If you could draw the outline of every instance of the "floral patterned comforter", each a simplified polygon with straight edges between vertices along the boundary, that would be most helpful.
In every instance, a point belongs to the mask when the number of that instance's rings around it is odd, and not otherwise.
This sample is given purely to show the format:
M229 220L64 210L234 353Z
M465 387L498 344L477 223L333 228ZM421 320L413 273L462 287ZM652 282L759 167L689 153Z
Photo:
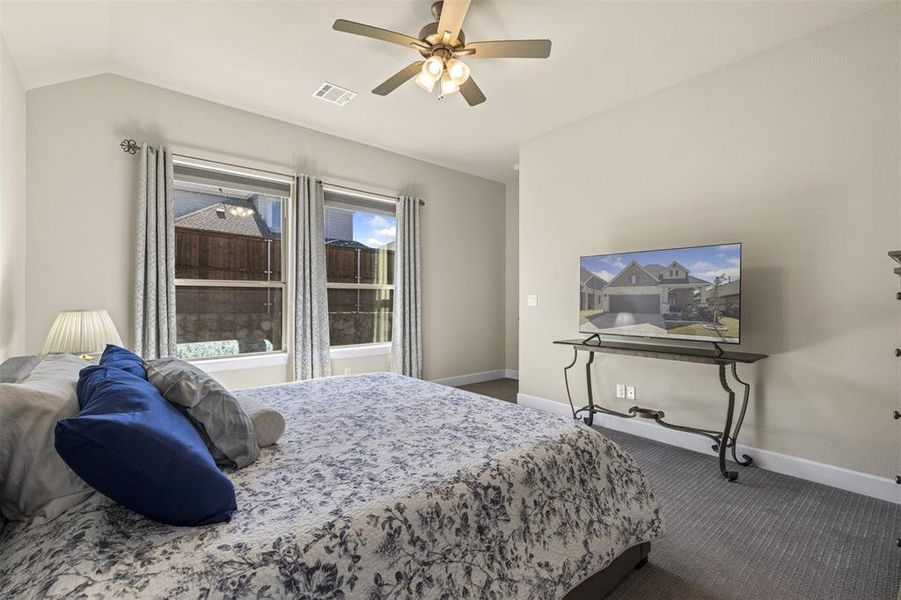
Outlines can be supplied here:
M0 533L0 597L177 598L560 598L627 548L662 535L658 503L632 458L599 433L571 420L431 383L383 373L324 379L241 391L283 412L288 428L277 445L263 450L257 463L229 474L235 485L239 509L230 522L197 528L178 528L150 521L97 494L52 522L32 527L8 523Z

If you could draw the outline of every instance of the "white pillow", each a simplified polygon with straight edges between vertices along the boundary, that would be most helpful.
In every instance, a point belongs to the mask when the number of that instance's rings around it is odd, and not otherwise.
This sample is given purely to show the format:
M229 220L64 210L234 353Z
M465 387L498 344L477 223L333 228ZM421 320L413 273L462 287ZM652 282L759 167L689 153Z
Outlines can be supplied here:
M15 384L0 384L0 513L9 520L23 521L33 519L37 523L51 520L89 497L94 491L72 471L57 454L54 445L54 428L58 420L77 415L79 411L76 389L79 371L89 364L73 355L56 354L46 356L22 382Z

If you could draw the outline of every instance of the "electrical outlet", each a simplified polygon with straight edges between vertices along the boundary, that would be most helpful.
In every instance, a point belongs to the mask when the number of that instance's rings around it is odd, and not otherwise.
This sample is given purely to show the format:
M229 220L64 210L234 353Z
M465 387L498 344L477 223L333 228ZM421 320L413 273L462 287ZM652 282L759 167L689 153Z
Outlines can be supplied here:
M634 386L627 386L626 389L626 398L630 400L635 400L636 398L636 391Z
M616 384L616 397L622 399L626 398L625 397L625 385L623 384Z
M530 306L537 306L538 304L538 296L536 295L528 295L527 298L527 305Z
M351 368L345 367L343 370L343 374L346 375L351 375L352 373Z

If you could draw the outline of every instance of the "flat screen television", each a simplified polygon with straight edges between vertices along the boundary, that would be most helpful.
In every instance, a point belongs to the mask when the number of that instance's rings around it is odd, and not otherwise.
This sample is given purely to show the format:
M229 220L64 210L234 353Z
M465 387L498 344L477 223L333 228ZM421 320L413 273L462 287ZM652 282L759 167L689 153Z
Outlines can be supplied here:
M584 256L580 257L580 333L738 344L740 340L741 302L741 243L726 244Z

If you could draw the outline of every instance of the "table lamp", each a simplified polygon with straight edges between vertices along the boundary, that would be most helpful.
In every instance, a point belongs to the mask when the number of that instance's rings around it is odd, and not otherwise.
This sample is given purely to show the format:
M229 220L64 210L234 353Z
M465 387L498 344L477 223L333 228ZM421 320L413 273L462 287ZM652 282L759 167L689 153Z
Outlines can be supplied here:
M42 354L55 353L67 353L80 354L82 358L90 359L94 357L83 353L103 350L107 344L122 345L122 341L114 323L106 309L93 309L88 310L63 311L58 314L48 335L42 350Z

